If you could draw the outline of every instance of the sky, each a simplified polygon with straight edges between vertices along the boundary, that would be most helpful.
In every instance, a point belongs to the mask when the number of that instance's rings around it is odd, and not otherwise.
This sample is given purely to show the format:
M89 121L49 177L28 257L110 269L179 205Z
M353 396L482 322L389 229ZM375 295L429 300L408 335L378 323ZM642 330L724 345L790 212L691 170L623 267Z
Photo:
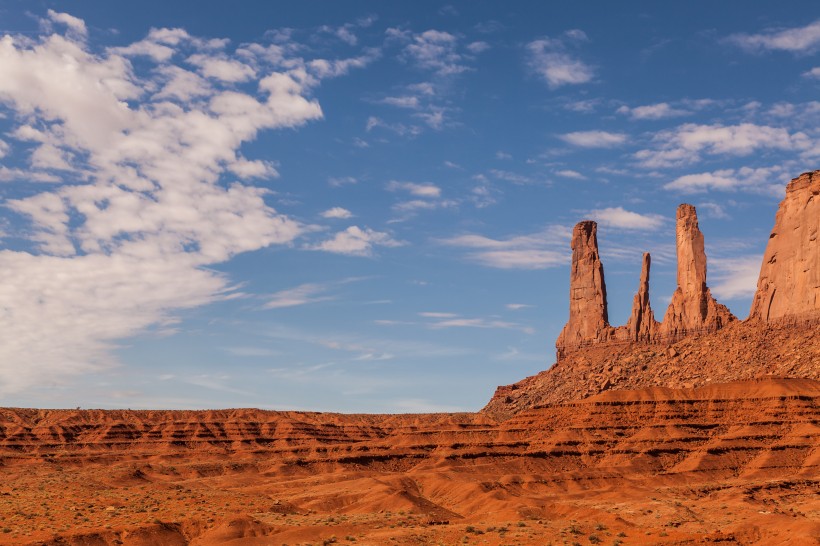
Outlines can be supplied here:
M552 366L555 340L567 317L571 231L577 221L596 219L613 326L627 322L644 251L652 253L651 296L656 317L662 317L675 286L674 215L678 203L694 203L705 236L711 292L741 318L746 318L765 247L787 181L819 166L820 9L815 2L381 2L74 2L1 0L0 5L0 405L25 407L178 408L250 407L343 412L476 411L497 388Z

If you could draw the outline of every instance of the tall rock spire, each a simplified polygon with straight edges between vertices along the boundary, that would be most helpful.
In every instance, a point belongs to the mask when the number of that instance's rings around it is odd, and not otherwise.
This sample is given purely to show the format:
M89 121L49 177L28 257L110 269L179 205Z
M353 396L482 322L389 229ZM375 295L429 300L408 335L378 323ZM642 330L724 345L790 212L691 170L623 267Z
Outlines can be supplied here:
M650 342L656 334L659 325L655 320L651 307L649 293L649 275L651 262L650 253L643 253L642 266L638 292L634 297L632 311L631 315L626 325L627 334L630 341L645 342Z
M708 330L716 330L735 318L725 306L716 302L706 284L707 266L703 235L699 228L695 206L682 204L677 208L676 238L677 260L677 288L674 293L660 329L660 335L665 338L675 338L691 333Z
M820 229L820 170L801 174L787 185L785 198L780 204L764 256L757 287L750 311L750 319L769 321L791 316L798 317L812 317L820 314L820 245L817 240Z
M567 349L608 339L610 329L608 321L606 290L603 267L599 257L597 237L597 224L593 221L582 221L575 226L571 242L572 258L570 277L570 293L569 318L556 342L559 360Z

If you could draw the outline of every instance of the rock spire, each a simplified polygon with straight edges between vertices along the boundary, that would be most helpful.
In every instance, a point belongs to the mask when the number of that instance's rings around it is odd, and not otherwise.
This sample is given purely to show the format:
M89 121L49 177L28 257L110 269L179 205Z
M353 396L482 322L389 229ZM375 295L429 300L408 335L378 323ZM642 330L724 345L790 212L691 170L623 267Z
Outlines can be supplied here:
M631 316L625 326L611 327L608 321L606 291L603 266L599 256L597 238L597 224L592 221L579 222L574 228L571 246L573 251L570 278L570 306L569 319L556 341L557 357L559 361L570 351L585 346L610 341L644 343L673 341L689 334L713 331L736 319L727 308L714 299L706 283L706 258L703 235L699 228L695 206L683 204L677 208L676 241L678 263L677 272L677 287L661 324L656 321L650 303L649 288L650 254L644 253L638 291L634 298Z
M682 204L677 208L676 223L677 276L677 286L660 328L660 335L664 338L679 338L689 333L716 330L735 318L727 308L716 302L706 284L707 266L703 235L699 228L695 206Z
M820 228L820 170L801 174L787 185L785 197L779 207L763 259L756 291L750 311L750 319L768 322L789 317L815 319L820 313L820 246L817 239Z
M597 224L593 221L582 221L575 226L571 242L572 256L570 279L569 319L562 330L556 343L560 357L564 349L607 340L609 336L606 290L603 267L599 257L597 237Z
M649 252L643 254L642 261L642 267L638 291L633 300L632 313L626 325L629 341L650 342L656 334L659 324L655 321L654 314L651 307L649 295L649 276L651 261Z

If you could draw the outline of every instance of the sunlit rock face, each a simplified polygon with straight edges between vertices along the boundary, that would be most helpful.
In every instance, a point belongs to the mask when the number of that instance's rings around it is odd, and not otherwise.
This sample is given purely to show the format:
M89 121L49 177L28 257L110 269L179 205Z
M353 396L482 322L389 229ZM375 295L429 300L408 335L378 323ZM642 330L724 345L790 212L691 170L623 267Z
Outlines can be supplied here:
M789 318L798 319L802 318L813 319L820 315L820 250L817 239L820 222L820 171L805 173L794 179L787 185L785 198L780 204L762 263L757 288L750 311L750 318L766 322Z

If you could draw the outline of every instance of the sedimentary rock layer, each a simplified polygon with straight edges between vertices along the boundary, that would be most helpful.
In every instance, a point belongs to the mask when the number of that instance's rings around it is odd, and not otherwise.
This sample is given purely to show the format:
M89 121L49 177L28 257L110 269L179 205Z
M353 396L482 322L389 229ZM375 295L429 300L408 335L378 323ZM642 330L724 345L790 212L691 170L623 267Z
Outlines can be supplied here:
M533 409L500 423L482 414L352 415L234 410L193 412L34 410L0 409L0 544L86 546L321 544L462 544L466 535L470 543L538 545L583 537L584 543L669 544L809 544L820 530L819 384L810 380L765 380L678 390L657 388L607 393L591 399Z

